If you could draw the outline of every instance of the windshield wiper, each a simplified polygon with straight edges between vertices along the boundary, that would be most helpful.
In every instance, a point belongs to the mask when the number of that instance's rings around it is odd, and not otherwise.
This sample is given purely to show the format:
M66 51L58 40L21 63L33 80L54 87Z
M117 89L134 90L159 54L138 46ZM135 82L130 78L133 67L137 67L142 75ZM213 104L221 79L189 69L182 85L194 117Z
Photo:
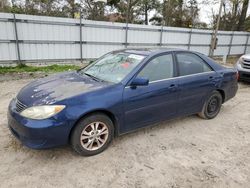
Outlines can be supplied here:
M105 81L92 75L84 72L84 74L88 76L94 80L99 82L103 82Z

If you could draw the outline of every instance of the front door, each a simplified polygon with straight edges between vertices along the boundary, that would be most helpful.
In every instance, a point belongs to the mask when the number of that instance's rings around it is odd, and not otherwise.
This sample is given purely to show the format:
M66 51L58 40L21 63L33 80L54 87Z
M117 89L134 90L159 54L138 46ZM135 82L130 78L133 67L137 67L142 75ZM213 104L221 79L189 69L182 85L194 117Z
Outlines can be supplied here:
M168 53L163 55L158 56L150 60L146 65L139 73L136 77L140 77L149 79L149 85L145 86L138 86L135 88L129 86L125 87L124 92L123 98L124 110L124 119L125 125L122 129L122 132L126 132L166 119L174 117L176 114L178 99L178 85L177 80L178 79L174 78L175 74L175 67L172 54Z

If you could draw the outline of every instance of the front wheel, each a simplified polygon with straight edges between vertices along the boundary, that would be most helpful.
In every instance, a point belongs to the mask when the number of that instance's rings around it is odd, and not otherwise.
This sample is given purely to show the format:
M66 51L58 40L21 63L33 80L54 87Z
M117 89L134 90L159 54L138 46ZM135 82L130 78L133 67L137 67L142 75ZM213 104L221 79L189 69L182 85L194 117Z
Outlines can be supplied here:
M88 156L95 155L100 153L106 149L108 147L114 136L114 127L112 122L109 117L103 114L94 114L84 118L78 122L71 135L71 143L72 147L75 151L81 155Z
M203 107L202 112L201 111L198 115L203 118L206 119L212 119L216 117L220 111L222 103L222 98L221 94L217 91L213 91L211 95L208 98L205 103Z

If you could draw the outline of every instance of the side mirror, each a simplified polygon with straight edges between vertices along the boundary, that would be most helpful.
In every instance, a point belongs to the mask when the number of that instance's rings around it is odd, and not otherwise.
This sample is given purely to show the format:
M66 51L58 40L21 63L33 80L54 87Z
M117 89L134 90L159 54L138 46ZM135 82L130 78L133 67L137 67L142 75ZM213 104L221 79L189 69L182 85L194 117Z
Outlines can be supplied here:
M149 79L137 77L138 78L136 78L132 81L130 85L133 87L140 86L145 86L149 84Z

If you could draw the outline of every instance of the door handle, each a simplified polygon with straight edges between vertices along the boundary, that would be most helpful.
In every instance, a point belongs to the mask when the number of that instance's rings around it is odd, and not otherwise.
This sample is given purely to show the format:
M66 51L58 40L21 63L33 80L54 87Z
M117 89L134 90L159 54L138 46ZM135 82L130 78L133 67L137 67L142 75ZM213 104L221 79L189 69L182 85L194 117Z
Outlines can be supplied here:
M208 80L214 82L216 78L213 76L209 76Z
M176 91L178 86L175 84L171 84L168 88L173 91Z

